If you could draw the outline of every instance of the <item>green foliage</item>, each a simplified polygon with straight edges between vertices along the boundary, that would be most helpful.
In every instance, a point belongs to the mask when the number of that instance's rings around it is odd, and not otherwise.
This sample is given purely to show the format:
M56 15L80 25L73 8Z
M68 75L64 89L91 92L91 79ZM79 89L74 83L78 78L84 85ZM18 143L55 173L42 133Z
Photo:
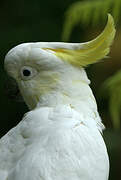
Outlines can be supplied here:
M119 129L120 127L120 122L121 106L121 70L119 71L114 75L105 81L104 86L103 84L105 92L105 93L109 95L109 109L112 119L113 124L115 129Z
M119 22L120 18L121 10L121 0L86 0L84 1L78 1L72 4L67 10L65 16L65 20L64 24L62 37L63 41L68 41L72 31L76 25L82 24L83 26L87 26L91 24L93 26L95 26L99 24L104 23L108 13L111 13L113 16L115 20L115 22Z

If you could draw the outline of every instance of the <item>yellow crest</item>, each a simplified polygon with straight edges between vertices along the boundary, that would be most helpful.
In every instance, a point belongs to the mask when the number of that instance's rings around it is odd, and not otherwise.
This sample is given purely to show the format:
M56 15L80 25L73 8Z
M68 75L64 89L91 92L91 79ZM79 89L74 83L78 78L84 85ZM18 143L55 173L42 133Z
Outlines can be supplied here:
M85 43L73 43L73 48L74 49L69 49L68 46L65 48L56 48L58 49L50 48L45 48L43 49L48 49L54 52L55 55L61 59L66 61L73 65L82 67L86 66L90 64L92 64L100 60L106 56L109 52L110 51L110 47L112 43L115 36L115 32L116 32L113 18L109 13L108 16L108 21L106 26L102 33L95 39L91 41ZM78 44L78 46L76 45ZM75 44L75 47L74 45Z

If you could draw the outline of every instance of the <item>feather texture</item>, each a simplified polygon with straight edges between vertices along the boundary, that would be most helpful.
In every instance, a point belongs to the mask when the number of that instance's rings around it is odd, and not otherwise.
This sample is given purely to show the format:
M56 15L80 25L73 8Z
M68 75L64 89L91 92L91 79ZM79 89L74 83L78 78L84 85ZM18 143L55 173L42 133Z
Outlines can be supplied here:
M7 177L0 180L67 180L108 180L108 174L109 168L107 151L102 137L98 130L97 123L88 113L85 117L68 106L58 106L55 108L51 108L45 107L36 109L26 114L23 119L16 127L11 130L1 139L0 144L0 177L3 175L2 170L6 171Z
M107 151L101 134L103 127L98 113L95 99L89 86L89 80L83 68L77 68L74 66L81 67L93 63L101 59L107 55L115 35L115 29L113 19L109 14L107 25L102 34L92 41L85 43L53 43L49 42L29 43L21 44L9 51L5 58L5 67L10 76L14 78L17 82L24 99L29 108L33 110L26 114L20 123L3 137L0 141L0 179L3 175L5 180L76 180L108 180L109 168L109 163ZM23 68L30 71L31 76L24 78Z
M106 26L103 32L95 39L91 41L85 43L81 43L77 45L78 44L74 44L77 46L73 46L76 48L74 49L68 49L64 48L56 49L46 48L44 49L49 49L55 52L55 55L61 59L68 62L73 65L81 67L84 67L90 64L92 64L100 60L106 56L109 52L110 51L110 47L112 43L115 36L115 32L116 32L113 19L111 15L109 13L108 17L108 21Z

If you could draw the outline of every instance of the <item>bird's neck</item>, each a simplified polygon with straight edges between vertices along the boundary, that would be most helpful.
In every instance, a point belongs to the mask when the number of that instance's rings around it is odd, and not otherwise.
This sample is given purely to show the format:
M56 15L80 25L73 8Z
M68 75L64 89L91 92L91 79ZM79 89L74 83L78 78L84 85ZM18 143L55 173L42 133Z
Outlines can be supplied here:
M89 86L90 81L89 80L87 76L85 71L83 69L79 69L75 67L69 66L67 64L67 67L65 66L64 65L65 69L63 68L60 70L56 69L56 74L58 75L58 79L56 83L54 84L48 83L46 86L50 88L44 90L42 94L42 89L41 89L35 93L31 93L31 89L30 88L30 92L26 91L22 93L22 90L21 92L23 95L24 99L26 103L30 109L34 109L40 107L54 107L62 105L68 105L70 106L79 112L84 113L82 114L87 114L88 111L90 115L93 112L97 112L97 107L95 99L91 90Z
M41 96L40 97L36 107L41 107L45 106L50 107L55 107L59 105L68 105L70 106L79 112L86 113L87 113L87 109L91 114L93 110L96 111L97 111L97 107L95 99L91 90L89 86L89 82L90 82L87 77L86 72L82 69L81 71L76 69L75 72L73 68L73 74L71 70L67 72L67 75L65 74L66 72L61 76L61 79L58 88L55 89ZM70 71L70 76L69 74Z
M94 122L97 122L97 126L99 123L99 129L102 129L101 121L97 110L97 105L89 84L90 81L88 79L86 73L83 69L81 70L76 68L75 70L74 68L69 70L68 70L61 74L59 81L56 87L51 89L51 90L46 93L44 93L39 96L33 96L26 98L25 97L25 102L26 102L30 109L34 109L44 107L48 107L53 108L57 106L69 106L81 114L82 114L85 120L90 122L90 119L94 120Z

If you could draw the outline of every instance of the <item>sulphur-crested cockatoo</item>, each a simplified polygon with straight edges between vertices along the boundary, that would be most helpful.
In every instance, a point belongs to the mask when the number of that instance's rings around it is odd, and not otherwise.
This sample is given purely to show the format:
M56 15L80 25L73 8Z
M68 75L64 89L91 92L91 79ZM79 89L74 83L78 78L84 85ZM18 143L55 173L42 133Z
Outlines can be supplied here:
M19 45L8 52L5 58L5 68L9 75L15 79L23 97L30 110L23 118L21 122L14 128L7 133L0 141L0 180L107 180L109 172L109 162L106 148L101 134L103 127L98 113L95 99L89 85L90 82L83 67L89 64L91 64L105 57L109 52L110 46L114 38L115 30L113 19L110 14L108 17L108 22L103 32L95 39L86 43L70 43L48 42L26 43Z

